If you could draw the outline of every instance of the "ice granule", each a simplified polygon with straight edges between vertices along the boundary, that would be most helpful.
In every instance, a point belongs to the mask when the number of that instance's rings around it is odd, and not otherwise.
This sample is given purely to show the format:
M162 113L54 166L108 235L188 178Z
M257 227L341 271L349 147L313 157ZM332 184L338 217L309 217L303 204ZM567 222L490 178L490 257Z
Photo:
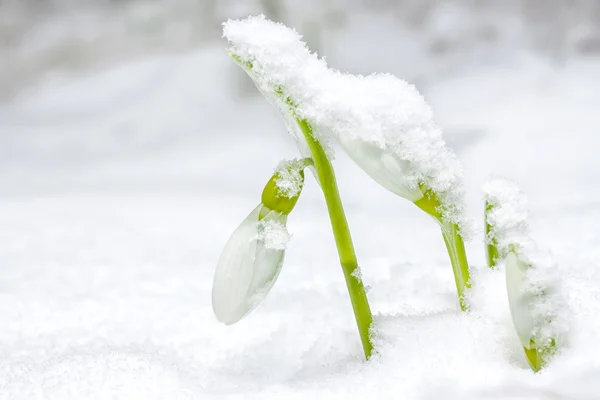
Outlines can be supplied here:
M278 195L289 198L297 197L300 193L302 189L304 180L301 174L305 165L303 161L298 159L286 160L280 162L276 169L276 174L275 183L278 191Z
M292 236L288 232L285 224L279 221L271 219L267 220L264 219L258 222L259 226L257 240L262 241L266 249L281 250L285 250Z
M362 282L362 271L358 265L350 275L357 279L357 281Z

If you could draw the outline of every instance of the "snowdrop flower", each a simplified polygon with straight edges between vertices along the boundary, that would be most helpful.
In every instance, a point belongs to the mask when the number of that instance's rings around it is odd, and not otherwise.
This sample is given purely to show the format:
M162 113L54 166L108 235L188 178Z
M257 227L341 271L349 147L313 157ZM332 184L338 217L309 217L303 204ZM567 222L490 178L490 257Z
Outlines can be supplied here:
M486 245L488 265L495 269L499 262L504 261L508 299L514 326L531 368L535 371L540 370L560 345L567 329L564 316L567 309L561 298L556 271L556 265L551 256L540 251L530 237L528 220L527 199L517 184L505 179L496 178L484 184Z
M564 337L567 329L564 316L566 309L559 294L555 278L552 273L556 268L551 258L538 252L530 242L522 246L513 246L504 260L506 272L506 282L509 304L513 322L515 329L531 368L535 371L539 371L556 351L559 343Z
M266 185L263 191L261 203L249 214L233 233L225 246L216 267L213 283L212 294L213 311L218 320L228 325L236 323L256 308L272 288L282 268L287 244L291 238L286 229L287 217L294 207L302 190L306 160L295 161L281 163L276 172Z

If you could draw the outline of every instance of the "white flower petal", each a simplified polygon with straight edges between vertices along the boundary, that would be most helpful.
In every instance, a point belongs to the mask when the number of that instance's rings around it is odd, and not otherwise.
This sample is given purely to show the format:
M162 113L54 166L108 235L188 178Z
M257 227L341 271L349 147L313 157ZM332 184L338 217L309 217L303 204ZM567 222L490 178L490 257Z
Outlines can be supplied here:
M250 312L261 302L272 287L280 272L285 252L284 249L277 249L267 248L260 232L263 221L273 220L285 225L287 217L279 213L271 211L259 222L259 212L263 206L262 204L255 208L233 233L226 245L217 264L213 281L212 298L213 310L218 320L226 324L232 324L237 322Z
M423 195L416 182L410 182L407 178L410 174L411 166L408 161L401 160L393 154L388 153L375 143L369 143L357 138L350 137L349 135L340 135L339 140L341 145L350 158L374 180L385 188L398 195L412 202L422 199Z
M510 252L505 258L506 280L507 290L510 308L514 325L522 345L529 350L532 337L533 339L534 321L532 313L532 295L527 291L526 276L526 272L529 267L525 262L521 261L514 252Z

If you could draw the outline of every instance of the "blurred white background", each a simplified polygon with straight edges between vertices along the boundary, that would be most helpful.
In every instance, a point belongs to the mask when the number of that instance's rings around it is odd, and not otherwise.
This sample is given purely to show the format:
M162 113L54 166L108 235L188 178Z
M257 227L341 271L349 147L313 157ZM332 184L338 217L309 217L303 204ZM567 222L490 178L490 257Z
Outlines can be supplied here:
M280 137L280 124L249 126L247 121L236 124L236 118L258 94L247 77L222 54L226 43L221 39L220 24L226 19L261 13L298 29L313 49L326 58L331 66L354 73L391 72L417 85L442 115L445 104L439 104L427 93L440 82L492 69L520 71L526 58L549 71L565 69L571 61L600 56L600 0L475 0L447 1L425 0L309 0L0 0L0 168L10 170L12 186L37 179L39 170L26 174L24 169L37 166L46 172L49 167L80 165L108 157L163 153L176 146L190 147L190 141L202 147L232 133L273 128L273 135ZM474 141L478 127L457 133L459 142ZM260 101L256 112L249 112L259 121L273 115ZM522 78L530 82L535 73L530 72ZM452 128L446 134L452 143Z

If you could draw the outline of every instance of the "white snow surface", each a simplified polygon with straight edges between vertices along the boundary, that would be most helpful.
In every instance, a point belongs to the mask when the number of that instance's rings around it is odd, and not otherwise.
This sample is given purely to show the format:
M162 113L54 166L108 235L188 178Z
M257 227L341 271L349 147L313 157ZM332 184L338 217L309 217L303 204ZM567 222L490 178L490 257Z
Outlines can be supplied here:
M290 120L296 118L304 119L312 126L314 135L326 146L336 139L342 142L358 140L368 146L374 145L408 163L410 167L404 169L406 185L413 187L423 184L434 192L440 200L443 217L451 222L459 224L465 235L469 234L468 223L464 217L462 170L454 152L445 145L440 128L435 124L430 107L414 86L390 74L380 73L364 76L349 74L328 68L325 61L309 50L298 33L282 24L267 20L262 14L241 20L230 20L224 24L223 34L231 44L230 52L240 61L259 89L283 114L288 123L288 130L301 143L305 141L302 135ZM306 156L305 146L300 144L301 153Z
M259 200L264 183L279 160L298 155L273 111L262 100L239 100L223 72L231 62L221 48L153 59L32 91L0 109L0 148L16 154L0 160L0 399L368 399L597 399L600 395L600 284L600 172L597 106L600 102L600 60L572 60L560 71L526 57L508 67L477 70L433 82L425 94L448 138L464 165L468 212L482 226L483 202L478 188L494 173L519 182L529 195L531 234L553 252L571 319L569 343L542 374L530 372L510 318L503 274L485 267L482 233L466 246L473 273L472 312L459 312L451 269L438 228L422 211L376 185L342 154L334 164L375 321L377 355L365 363L319 187L308 178L301 198L287 223L294 235L280 277L262 304L236 326L218 324L211 309L211 282L217 260L230 234ZM134 82L147 89L138 97L120 98L121 82ZM142 83L147 69L177 71ZM102 90L110 100L98 106L95 90Z

